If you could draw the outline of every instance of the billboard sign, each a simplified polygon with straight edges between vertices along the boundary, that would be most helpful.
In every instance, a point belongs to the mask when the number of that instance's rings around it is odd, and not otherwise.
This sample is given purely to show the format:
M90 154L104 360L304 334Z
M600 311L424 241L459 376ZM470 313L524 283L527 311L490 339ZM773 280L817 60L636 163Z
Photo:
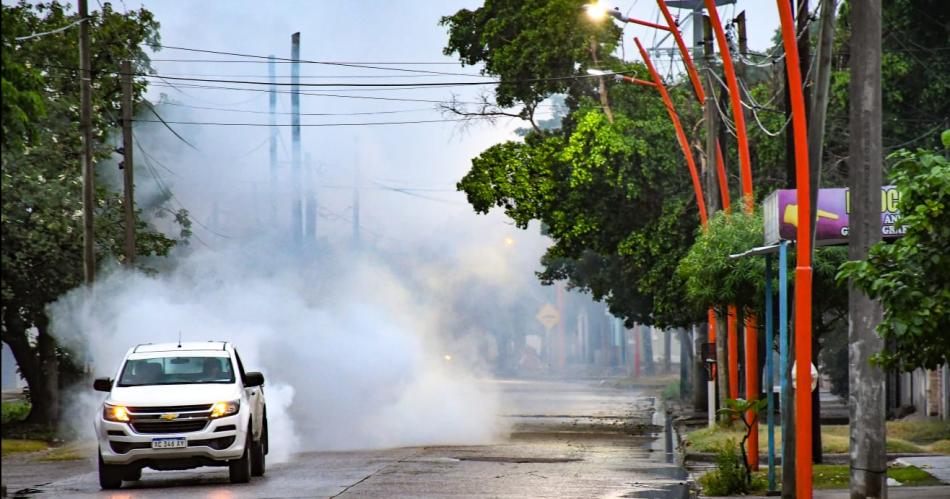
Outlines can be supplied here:
M816 245L838 244L847 242L850 207L850 194L847 188L823 188L819 190L817 201ZM776 190L766 198L763 204L764 230L764 244L769 245L775 244L782 240L796 240L798 221L797 191L793 189ZM905 229L896 227L895 223L899 217L898 209L899 193L895 186L881 186L881 233L884 238L894 238L902 236Z

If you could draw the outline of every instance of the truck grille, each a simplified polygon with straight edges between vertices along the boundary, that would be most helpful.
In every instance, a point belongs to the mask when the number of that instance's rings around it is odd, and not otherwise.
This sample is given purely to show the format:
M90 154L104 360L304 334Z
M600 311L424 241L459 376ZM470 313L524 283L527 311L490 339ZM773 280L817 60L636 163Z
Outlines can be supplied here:
M193 412L199 412L210 411L213 405L214 404L201 404L197 405L165 406L146 407L142 406L134 407L127 407L127 410L132 413L150 413Z
M158 434L181 433L195 432L204 429L207 423L206 419L198 420L173 421L165 422L156 422L152 421L140 422L132 422L131 426L137 433L148 434Z
M198 405L165 406L145 407L127 407L132 429L136 432L142 434L170 434L194 432L204 429L210 420L210 413L214 404L202 404ZM172 419L162 419L168 415L173 415Z

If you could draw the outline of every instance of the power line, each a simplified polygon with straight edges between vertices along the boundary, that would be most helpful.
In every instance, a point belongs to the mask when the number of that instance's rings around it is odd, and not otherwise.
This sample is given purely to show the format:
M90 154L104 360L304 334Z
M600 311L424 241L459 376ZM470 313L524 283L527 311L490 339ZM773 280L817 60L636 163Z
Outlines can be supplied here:
M448 76L449 75L428 75L424 74L394 75L388 74L386 75L300 75L299 78L321 79L338 78L377 79L399 78L400 79ZM177 76L204 77L218 77L229 78L252 77L261 77L261 75L252 73L224 74L181 73L163 73L164 75ZM476 74L467 75L467 76L481 78L494 78L493 76ZM291 76L285 75L275 75L276 78L291 78Z
M438 111L434 108L416 108L412 109L407 109L384 111L354 112L328 113L298 113L302 116L350 116L373 115L394 114L418 112L429 111ZM251 114L265 114L290 115L295 114L290 112L275 112L240 109L236 109L220 107L196 106L174 102L160 102L159 105L167 105L183 107L194 109L244 113Z
M243 80L173 76L157 73L131 73L131 76L169 80L204 83L215 83L245 85L275 86L280 87L288 86L317 87L362 87L371 88L375 87L384 88L416 88L497 85L510 85L528 83L539 83L552 81L585 80L601 77L603 75L579 74L539 78L531 78L511 80L470 81L442 82L385 83L328 82L324 83L305 83L273 82L265 80ZM77 68L67 66L43 65L42 67L77 71ZM120 71L111 71L101 70L98 72L119 76L127 76ZM633 71L614 72L620 75L636 73Z
M364 65L449 65L460 66L461 64L457 62L419 61L402 61L398 62L390 61L323 61L320 63L331 64ZM172 62L195 63L235 63L258 64L266 64L271 61L248 60L242 59L165 59L149 58L153 62ZM274 63L281 64L289 64L295 62L292 60L274 60ZM302 60L298 62L304 63L309 62Z
M314 64L367 69L372 69L416 73L461 76L471 76L471 74L412 69L408 68L386 67L381 64L374 65L372 64L330 61L322 61L298 59L292 59L272 56L268 56L221 51L155 44L142 44L150 47L154 50L157 48L202 53L259 59L270 61L290 63L297 62L303 64Z
M401 125L412 124L438 123L467 121L473 119L483 119L496 118L495 117L484 117L472 117L460 119L416 120L408 121L370 122L338 123L300 124L301 127L334 127L357 126ZM235 122L203 122L134 119L133 122L148 123L162 123L166 125L191 125L214 126L251 126L268 127L272 126L281 127L287 127L294 126L290 124L251 123Z
M297 92L276 90L272 92L284 94L291 94L296 93L300 95L308 96L352 99L390 101L401 102L419 102L441 104L445 104L444 100L423 99L403 97L399 98L395 97L386 97L359 95L347 95L328 93L306 92ZM185 88L212 90L225 90L268 93L273 91L265 89L234 87L210 85L186 84L180 85ZM173 85L152 83L151 86L158 87L173 87ZM468 102L456 102L462 104L480 105L484 103L472 101Z

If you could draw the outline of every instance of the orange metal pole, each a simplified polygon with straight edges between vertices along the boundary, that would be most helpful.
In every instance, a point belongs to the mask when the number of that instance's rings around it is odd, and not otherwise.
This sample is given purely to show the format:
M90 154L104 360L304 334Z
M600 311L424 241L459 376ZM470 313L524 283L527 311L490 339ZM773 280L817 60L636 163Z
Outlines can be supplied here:
M704 0L722 57L723 70L726 78L738 142L743 202L743 207L747 213L751 213L754 208L750 153L740 93L730 51L714 0ZM746 379L757 378L757 342L756 329L745 328L745 361ZM755 435L756 445L752 446L752 437L748 440L747 457L749 466L758 469L758 458L757 437L758 427L757 423L752 425L751 433ZM758 392L749 392L747 380L747 397L751 400L758 397ZM730 371L737 359L733 360L731 348L730 351ZM756 318L750 317L754 325ZM732 330L730 326L730 348ZM729 311L734 313L734 307Z
M735 305L729 305L727 313L727 325L728 331L727 342L729 367L728 365L730 399L739 399L739 381L738 358L738 342L737 319L737 311Z
M795 150L796 181L798 216L795 280L795 351L797 387L795 391L796 423L796 489L798 498L812 498L812 438L811 367L812 360L811 341L812 312L811 305L812 291L810 195L810 181L807 138L807 127L796 34L791 8L788 0L776 0L780 16L792 110L792 127Z
M747 366L745 370L746 390L746 400L756 400L759 395L758 354L757 339L758 325L756 317L747 309L745 320L745 344ZM758 425L756 421L749 435L747 453L750 467L754 470L759 470L758 435ZM747 421L758 417L753 411L747 411Z
M705 94L696 68L677 26L666 5L664 0L657 0L657 3L669 27L669 31L673 36L685 64L687 73L694 89L694 93L701 106L705 105ZM723 156L721 148L717 140L717 170L718 180L723 207L726 212L731 210L727 176L726 175Z
M669 27L646 21L645 21L630 17L622 17L618 17L621 21L629 23L636 24L656 29L665 31L669 31L671 29Z
M707 214L706 207L697 170L688 141L682 127L677 114L667 91L654 67L650 58L637 37L634 39L654 83L662 98L670 118L674 126L679 144L686 159L690 174L697 202L699 206L700 217L703 227L707 225Z
M711 23L715 33L722 57L723 68L729 92L738 142L742 191L745 210L752 213L754 206L751 171L751 163L743 111L735 71L726 39L718 14L714 0L704 0L708 11Z

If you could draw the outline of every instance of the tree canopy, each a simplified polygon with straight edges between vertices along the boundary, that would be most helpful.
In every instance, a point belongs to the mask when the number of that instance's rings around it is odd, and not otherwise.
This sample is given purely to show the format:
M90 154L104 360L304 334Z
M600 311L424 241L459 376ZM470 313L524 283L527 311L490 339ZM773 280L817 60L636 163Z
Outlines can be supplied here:
M887 368L898 368L903 371L921 368L934 369L950 360L950 231L950 165L946 150L941 154L926 149L914 152L902 151L895 153L890 175L900 194L898 208L901 214L897 224L906 230L904 236L892 242L879 242L870 249L868 260L849 262L842 265L840 279L849 279L873 298L881 300L884 308L884 317L877 330L890 346L876 358ZM945 148L950 149L950 134L944 133Z
M55 389L64 381L56 376L70 370L56 363L68 363L68 353L58 348L50 334L46 307L59 296L82 283L82 203L81 140L79 128L79 82L76 65L63 61L78 61L78 32L74 29L18 41L18 37L55 30L75 22L78 17L58 2L32 4L22 1L16 5L2 5L4 93L2 168L2 325L2 338L11 348L22 373L35 396L31 418L39 423L55 419ZM121 93L117 74L121 60L131 59L139 70L150 69L140 44L158 42L158 24L146 9L117 13L106 3L101 11L90 13L93 65L94 159L97 163L113 155L115 146L109 138L118 123ZM95 242L98 261L123 258L122 195L102 182L96 182ZM177 241L154 230L140 216L136 222L138 255L166 255ZM144 80L134 83L135 101L141 101L145 85ZM7 88L17 97L17 102L7 103ZM188 223L183 213L177 213L177 221ZM7 104L18 108L7 114ZM34 327L39 340L32 341Z

